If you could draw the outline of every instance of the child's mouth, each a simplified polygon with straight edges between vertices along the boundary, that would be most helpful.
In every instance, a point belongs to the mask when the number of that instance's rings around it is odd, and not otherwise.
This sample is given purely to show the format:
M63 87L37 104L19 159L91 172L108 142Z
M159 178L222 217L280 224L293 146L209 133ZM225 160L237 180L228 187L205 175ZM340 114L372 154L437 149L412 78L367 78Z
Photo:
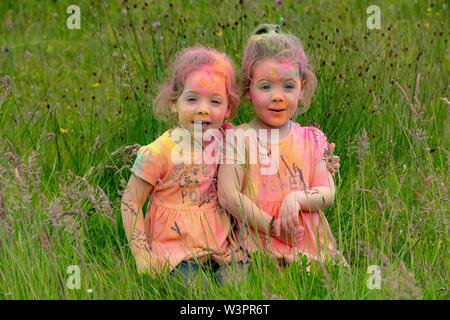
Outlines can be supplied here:
M270 109L270 108L267 110L271 110L270 111L279 113L284 111L287 109Z
M192 121L192 123L195 127L195 125L202 126L202 128L208 127L211 123L212 122L204 121Z

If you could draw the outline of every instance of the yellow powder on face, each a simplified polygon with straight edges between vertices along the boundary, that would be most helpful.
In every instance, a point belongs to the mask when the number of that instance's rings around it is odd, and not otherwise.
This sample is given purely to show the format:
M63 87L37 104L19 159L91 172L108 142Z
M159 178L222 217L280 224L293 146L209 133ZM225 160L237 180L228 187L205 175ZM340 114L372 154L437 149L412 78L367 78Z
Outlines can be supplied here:
M277 72L273 69L270 70L270 75L274 78L278 78L278 76Z

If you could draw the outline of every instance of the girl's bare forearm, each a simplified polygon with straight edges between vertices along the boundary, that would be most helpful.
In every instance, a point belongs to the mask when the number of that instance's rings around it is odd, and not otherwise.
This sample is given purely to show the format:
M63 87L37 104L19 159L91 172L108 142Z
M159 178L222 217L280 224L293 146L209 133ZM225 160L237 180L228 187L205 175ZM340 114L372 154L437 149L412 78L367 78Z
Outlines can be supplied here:
M245 195L238 191L228 192L227 196L223 194L219 198L221 199L220 203L226 210L234 216L250 226L254 228L256 227L259 231L265 232L269 230L271 221L272 221L272 216L265 212L260 208L249 198Z
M298 197L299 201L302 211L309 211L311 212L319 210L328 208L333 204L334 200L334 194L332 189L328 187L318 186L319 187L314 187L300 191L296 191L296 196Z
M263 232L270 230L270 225L272 220L272 216L266 213L260 208L248 197L241 192L243 183L244 171L240 166L223 165L219 168L218 181L218 196L220 204L230 213L238 219L247 224L253 228Z
M145 232L145 223L144 218L142 212L142 207L137 206L134 202L124 199L122 201L122 217L124 225L125 233L133 253L142 249L146 249L148 246L148 244Z
M138 254L144 250L149 249L149 242L146 235L145 228L145 221L142 209L144 204L147 200L148 196L153 190L153 186L132 174L122 197L121 209L123 222L126 236L130 245L130 247L134 255Z

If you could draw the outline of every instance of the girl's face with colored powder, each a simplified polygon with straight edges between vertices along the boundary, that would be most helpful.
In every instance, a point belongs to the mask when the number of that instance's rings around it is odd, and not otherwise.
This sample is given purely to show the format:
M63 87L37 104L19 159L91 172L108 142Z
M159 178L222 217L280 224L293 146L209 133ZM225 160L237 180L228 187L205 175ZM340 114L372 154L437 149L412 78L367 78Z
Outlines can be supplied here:
M274 128L280 127L284 125L295 115L299 101L303 96L303 89L304 85L301 81L298 67L287 60L281 61L273 59L264 59L254 64L251 84L247 96L251 101L255 112L257 116L261 121Z
M193 131L195 123L201 124L203 130L214 128L219 128L223 123L226 117L230 116L230 109L228 105L228 100L225 77L220 73L216 72L209 67L190 72L185 79L184 88L176 103L176 112L178 112L179 123L184 128Z

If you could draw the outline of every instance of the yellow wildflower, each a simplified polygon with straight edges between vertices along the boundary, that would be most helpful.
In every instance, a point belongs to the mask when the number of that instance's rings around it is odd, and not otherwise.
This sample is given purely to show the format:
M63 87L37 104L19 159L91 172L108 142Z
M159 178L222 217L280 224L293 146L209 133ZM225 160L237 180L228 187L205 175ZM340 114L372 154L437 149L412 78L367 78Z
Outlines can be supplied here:
M95 83L91 86L94 88L98 88L100 85L100 83L98 82Z
M69 130L61 127L60 129L60 133L63 134L67 134Z

